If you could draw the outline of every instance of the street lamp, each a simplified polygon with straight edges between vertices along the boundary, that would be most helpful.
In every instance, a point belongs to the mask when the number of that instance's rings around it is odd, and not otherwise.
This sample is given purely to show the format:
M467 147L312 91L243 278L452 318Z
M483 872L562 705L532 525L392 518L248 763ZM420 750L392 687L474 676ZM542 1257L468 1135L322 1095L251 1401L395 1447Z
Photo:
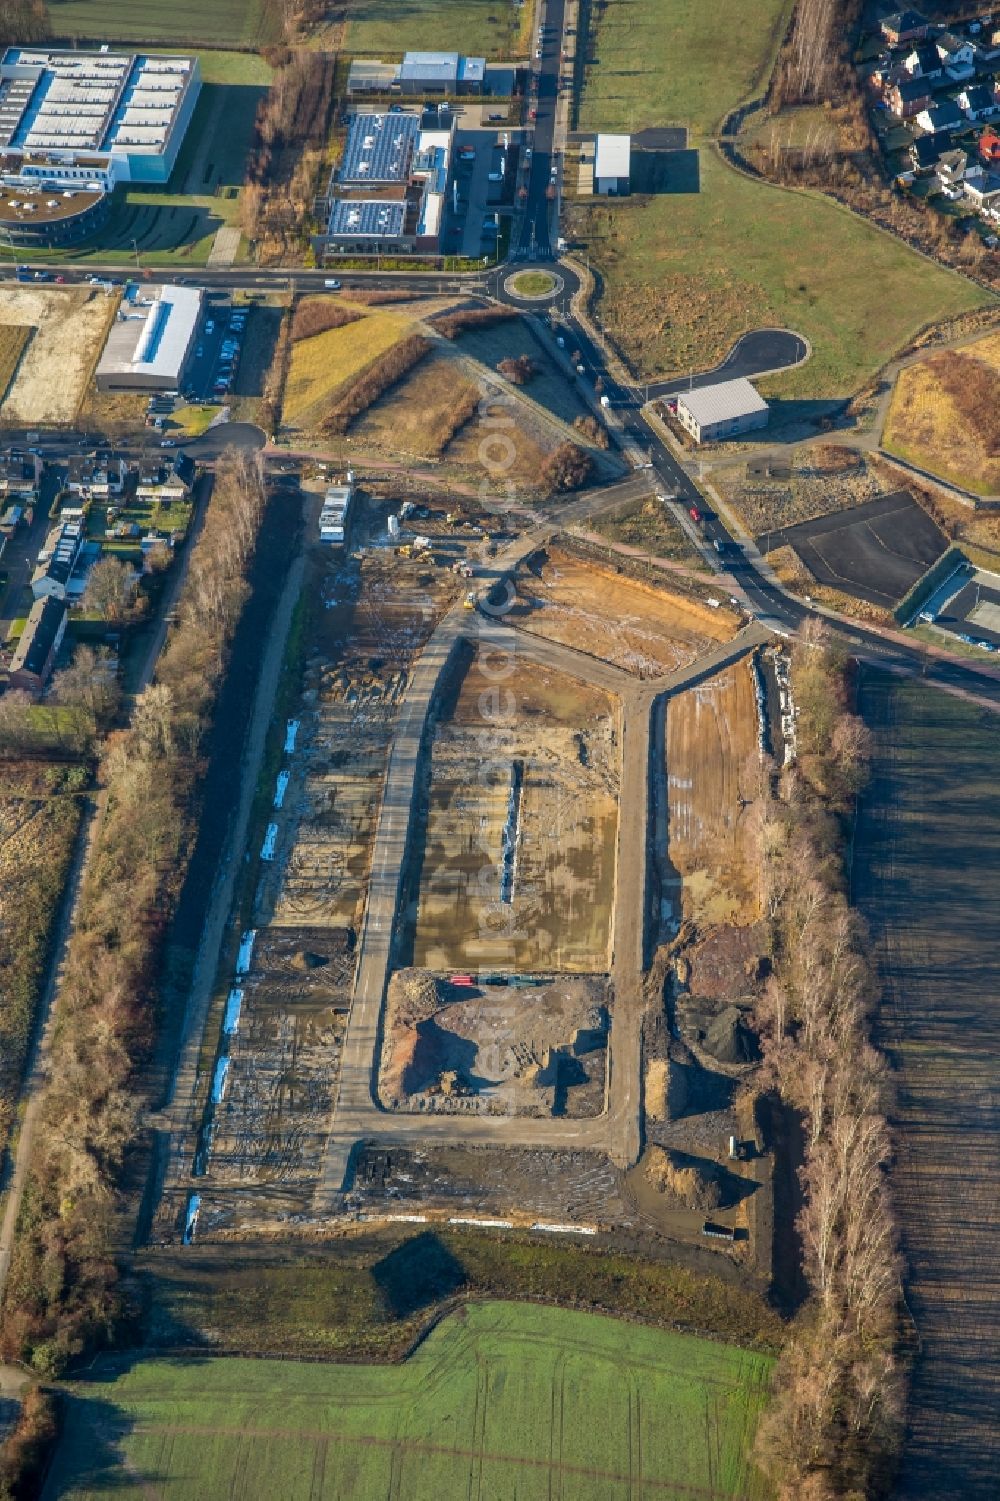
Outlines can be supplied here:
M133 248L135 259L137 276L141 272L139 252L136 238L132 238L131 243Z

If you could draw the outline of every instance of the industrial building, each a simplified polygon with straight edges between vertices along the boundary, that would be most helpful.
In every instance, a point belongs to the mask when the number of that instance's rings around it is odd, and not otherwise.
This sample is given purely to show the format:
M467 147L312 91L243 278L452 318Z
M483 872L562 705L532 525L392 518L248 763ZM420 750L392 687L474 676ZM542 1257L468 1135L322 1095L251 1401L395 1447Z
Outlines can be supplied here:
M329 184L326 233L315 242L320 253L369 254L380 252L436 252L440 244L452 160L453 120L433 108L423 112L395 110L382 113L359 112L350 117L342 159Z
M122 54L103 49L97 52L10 47L0 60L0 151L4 160L4 183L53 190L87 188L95 192L107 192L120 182L167 183L200 93L200 69L196 57Z
M67 622L67 607L60 599L46 596L35 600L28 615L26 623L11 660L8 677L10 687L36 694L40 693L51 673L64 636Z
M199 289L167 285L136 286L130 288L111 327L105 347L97 366L95 378L98 391L150 391L178 389L195 340L201 315L203 294Z
M769 407L748 380L741 378L683 392L677 399L677 417L681 424L699 443L718 440L767 427Z
M630 190L631 152L631 139L628 134L597 134L593 169L594 189L595 194L613 196L626 196Z
M356 59L352 62L348 77L347 94L352 97L367 93L389 93L412 97L443 95L455 97L488 93L489 72L484 57L465 57L457 52L411 51L405 53L401 63L392 64L373 59ZM509 68L504 71L509 77Z

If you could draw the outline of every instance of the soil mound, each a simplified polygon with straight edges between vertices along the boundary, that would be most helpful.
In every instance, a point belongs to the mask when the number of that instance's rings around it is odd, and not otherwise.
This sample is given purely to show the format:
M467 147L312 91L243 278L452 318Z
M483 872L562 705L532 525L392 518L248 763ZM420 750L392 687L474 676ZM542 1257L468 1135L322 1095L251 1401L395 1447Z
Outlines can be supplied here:
M699 1164L689 1161L683 1163L674 1155L659 1147L652 1147L646 1155L645 1173L652 1186L665 1195L675 1200L680 1207L704 1213L718 1209L723 1205L723 1194L716 1165L709 1163Z
M751 1063L759 1057L759 1051L755 1035L745 1022L739 1008L730 1006L723 1009L706 1030L702 1044L706 1052L722 1063L734 1065Z

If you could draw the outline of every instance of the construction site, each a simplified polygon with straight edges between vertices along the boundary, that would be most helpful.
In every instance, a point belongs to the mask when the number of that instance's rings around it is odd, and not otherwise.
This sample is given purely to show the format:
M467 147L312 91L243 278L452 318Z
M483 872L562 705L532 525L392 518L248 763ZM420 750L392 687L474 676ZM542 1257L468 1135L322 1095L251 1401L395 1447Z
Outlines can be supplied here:
M507 970L591 972L607 970L620 771L616 703L605 691L527 658L516 649L503 657L485 646L456 654L450 679L441 686L432 751L425 764L430 777L425 820L416 819L414 845L423 832L423 852L415 848L411 886L419 880L412 915L414 964L435 970L501 967Z
M250 847L247 893L222 956L182 1160L155 1223L164 1239L240 1237L283 1226L321 1234L355 1218L478 1214L512 1223L579 1223L583 1233L644 1222L662 1236L703 1246L706 1214L721 1227L710 1248L746 1262L757 1191L767 1180L768 1159L729 1160L730 1142L754 1132L735 1110L736 1084L757 1057L749 1012L763 969L755 944L759 906L754 853L763 769L781 735L777 674L760 648L767 636L690 573L654 580L624 556L605 556L542 518L503 532L473 509L411 496L369 493L358 501L344 545L313 548L296 686L282 708Z

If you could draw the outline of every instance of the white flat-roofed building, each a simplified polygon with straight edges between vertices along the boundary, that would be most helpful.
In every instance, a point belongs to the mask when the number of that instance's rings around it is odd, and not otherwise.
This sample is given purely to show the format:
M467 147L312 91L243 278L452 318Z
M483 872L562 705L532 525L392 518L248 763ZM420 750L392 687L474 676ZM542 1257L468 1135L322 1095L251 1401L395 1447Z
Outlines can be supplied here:
M747 379L740 378L683 392L677 399L677 416L681 424L699 443L713 441L764 428L769 419L769 407Z
M347 90L348 97L366 93L394 93L410 97L476 95L483 93L486 81L486 65L484 57L467 57L455 52L431 51L410 51L405 53L401 63L391 64L375 59L353 59L348 77Z
M129 54L10 46L0 59L0 150L6 158L20 163L15 179L7 171L3 180L42 183L54 187L94 185L106 190L123 181L165 183L169 178L200 91L200 69L197 57Z
M630 192L630 181L631 139L629 135L601 133L597 135L594 162L594 193L602 195L624 196Z
M125 300L111 329L96 371L96 384L99 391L130 390L172 390L179 387L200 320L203 294L196 288L163 285L144 287L135 301Z

